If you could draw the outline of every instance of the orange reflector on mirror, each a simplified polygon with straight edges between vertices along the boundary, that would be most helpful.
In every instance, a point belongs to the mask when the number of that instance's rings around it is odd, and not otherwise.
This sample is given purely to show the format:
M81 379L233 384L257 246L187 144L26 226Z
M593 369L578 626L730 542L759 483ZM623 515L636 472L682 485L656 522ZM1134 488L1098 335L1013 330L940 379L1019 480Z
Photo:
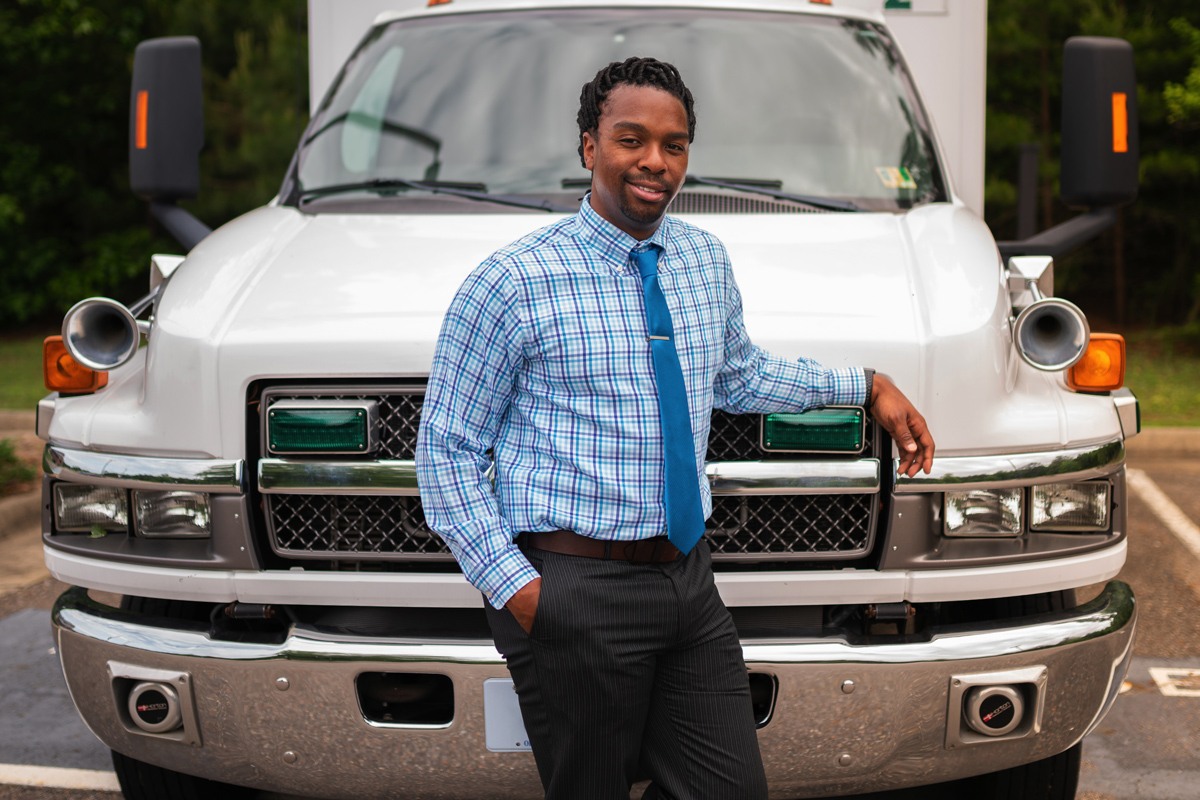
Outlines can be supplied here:
M108 372L98 371L80 365L68 352L61 335L46 337L43 346L43 370L44 384L48 390L69 394L87 394L92 393L106 386L108 381Z
M1120 335L1105 333L1092 333L1085 353L1081 359L1067 371L1066 380L1068 387L1075 391L1094 392L1111 391L1121 388L1124 382L1126 354L1124 338Z
M1128 153L1128 130L1127 95L1123 93L1112 93L1112 119L1113 153Z
M148 148L148 91L142 90L137 92L136 101L135 132L135 148L143 150Z

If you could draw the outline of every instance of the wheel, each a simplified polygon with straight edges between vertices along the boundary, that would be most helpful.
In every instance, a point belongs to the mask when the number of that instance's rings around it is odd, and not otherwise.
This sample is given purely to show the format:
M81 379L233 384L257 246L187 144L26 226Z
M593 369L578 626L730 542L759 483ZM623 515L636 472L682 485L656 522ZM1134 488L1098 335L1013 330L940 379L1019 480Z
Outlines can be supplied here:
M208 800L217 796L223 800L248 800L257 796L256 790L196 777L146 763L112 750L112 763L125 800ZM130 596L123 596L121 603L121 609L145 615L169 619L200 622L208 619L211 606L207 604Z
M962 781L963 788L962 797L969 797L975 800L1070 800L1076 796L1081 760L1082 742L1062 753L1039 761Z
M127 800L209 800L214 797L223 800L249 800L257 795L257 791L247 788L213 781L177 772L142 762L114 751L112 755L113 765L123 796Z

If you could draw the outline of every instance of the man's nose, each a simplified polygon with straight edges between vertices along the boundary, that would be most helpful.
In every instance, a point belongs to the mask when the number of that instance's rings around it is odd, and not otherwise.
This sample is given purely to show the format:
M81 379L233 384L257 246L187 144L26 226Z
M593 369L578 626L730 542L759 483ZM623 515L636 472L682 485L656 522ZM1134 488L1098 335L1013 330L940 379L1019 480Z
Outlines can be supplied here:
M640 170L656 173L661 173L666 171L666 161L663 149L661 145L649 144L643 151L639 166Z

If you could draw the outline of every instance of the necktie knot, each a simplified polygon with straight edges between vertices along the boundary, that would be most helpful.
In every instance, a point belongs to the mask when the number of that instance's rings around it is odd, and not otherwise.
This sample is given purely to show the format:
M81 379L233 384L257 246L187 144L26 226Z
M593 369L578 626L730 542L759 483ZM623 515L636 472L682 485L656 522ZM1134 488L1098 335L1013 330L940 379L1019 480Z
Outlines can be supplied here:
M648 277L657 274L657 266L661 251L661 248L657 245L650 245L645 250L634 251L633 256L635 262L638 268L640 276L643 280Z

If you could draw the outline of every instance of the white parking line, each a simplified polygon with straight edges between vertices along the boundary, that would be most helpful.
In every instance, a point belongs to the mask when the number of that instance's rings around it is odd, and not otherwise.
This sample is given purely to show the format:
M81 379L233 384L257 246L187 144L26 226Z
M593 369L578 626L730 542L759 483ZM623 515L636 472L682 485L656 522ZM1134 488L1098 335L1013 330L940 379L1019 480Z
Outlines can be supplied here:
M12 785L66 789L119 792L120 788L115 773L105 771L9 764L0 764L0 785Z
M1152 678L1164 696L1187 697L1200 697L1200 669L1165 667L1150 667L1149 671Z
M1158 486L1146 473L1139 469L1127 468L1127 479L1130 486L1150 508L1159 519L1197 559L1200 559L1200 529L1187 516Z

